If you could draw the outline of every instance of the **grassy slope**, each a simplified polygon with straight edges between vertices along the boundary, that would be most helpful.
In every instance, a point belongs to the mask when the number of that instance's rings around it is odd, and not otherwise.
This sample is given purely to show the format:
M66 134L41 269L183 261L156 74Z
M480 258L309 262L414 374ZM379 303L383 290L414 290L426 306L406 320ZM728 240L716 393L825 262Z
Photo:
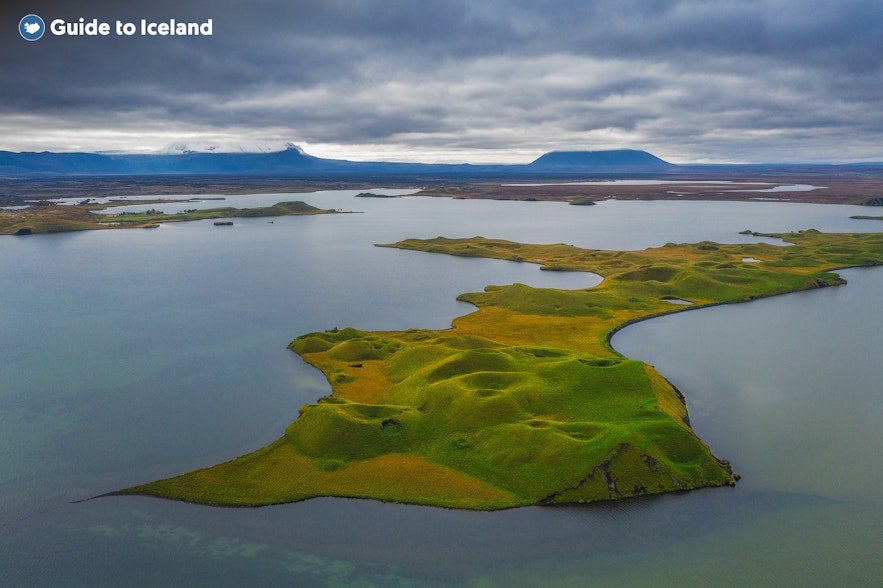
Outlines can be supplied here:
M175 214L128 214L121 216L98 215L91 211L106 208L107 205L64 206L60 205L36 206L14 211L0 209L0 234L14 234L21 229L29 229L32 234L41 233L53 233L99 229L134 228L151 227L163 222L177 222L208 219L307 215L328 213L333 211L319 209L300 201L283 202L267 207L237 209L232 207L226 207Z
M586 250L564 245L527 245L485 238L408 240L388 246L439 253L529 261L547 268L599 272L606 280L594 289L571 291L532 288L522 285L497 286L460 296L480 309L456 320L451 331L362 332L351 328L302 335L289 347L328 376L333 394L305 407L278 441L253 453L213 467L122 491L214 504L255 505L294 501L321 495L346 496L464 508L491 509L538 503L584 502L735 483L727 463L718 460L690 429L684 404L670 384L650 366L621 356L608 345L609 334L628 322L681 309L663 300L665 296L691 300L696 306L738 301L843 282L826 268L883 264L883 234L828 235L810 231L780 236L795 246L684 244L632 252ZM741 262L743 256L762 260L757 263Z

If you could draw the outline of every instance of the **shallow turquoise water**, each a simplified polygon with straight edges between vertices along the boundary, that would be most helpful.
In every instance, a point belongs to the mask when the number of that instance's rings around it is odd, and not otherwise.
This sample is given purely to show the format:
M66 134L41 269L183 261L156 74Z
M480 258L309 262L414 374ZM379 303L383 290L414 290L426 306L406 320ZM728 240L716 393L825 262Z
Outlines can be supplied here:
M625 354L652 362L686 394L694 426L719 456L729 459L745 477L737 487L582 508L530 508L480 514L331 498L253 510L217 509L143 498L109 498L70 504L96 494L217 462L259 447L277 437L303 404L327 393L325 379L285 349L289 340L303 332L348 325L369 329L442 328L473 307L455 300L457 293L515 281L566 288L591 286L591 276L538 271L534 265L456 258L372 247L374 243L416 237L485 235L531 242L565 242L588 247L633 248L704 239L739 242L738 230L876 230L876 223L849 219L857 208L773 203L607 202L591 208L548 203L480 202L417 198L355 200L355 191L294 196L324 208L359 210L365 214L237 220L234 227L218 228L207 222L168 225L152 231L130 230L0 239L0 446L0 584L354 584L586 584L700 585L720 581L742 585L868 583L880 574L880 384L883 377L874 349L883 348L876 302L883 287L882 270L848 270L846 287L795 294L741 305L686 312L634 325L618 333L613 343Z

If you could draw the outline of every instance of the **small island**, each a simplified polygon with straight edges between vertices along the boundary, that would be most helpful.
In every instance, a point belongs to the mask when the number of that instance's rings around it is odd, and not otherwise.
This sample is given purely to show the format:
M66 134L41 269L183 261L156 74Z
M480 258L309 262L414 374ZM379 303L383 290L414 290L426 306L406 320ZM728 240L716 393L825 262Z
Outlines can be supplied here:
M0 208L0 235L28 235L40 233L55 233L86 230L137 228L156 228L160 223L216 219L327 214L336 211L319 209L301 201L281 202L266 207L246 208L224 207L200 210L193 209L178 213L166 214L159 210L152 208L142 213L97 214L99 210L104 211L112 207L134 204L125 200L107 204L98 204L87 201L76 205L60 205L43 202L36 205L13 210ZM168 201L145 201L138 204L151 205Z
M459 296L478 310L455 320L452 329L369 332L348 328L303 334L292 341L289 348L327 376L332 393L305 407L280 438L268 446L222 464L112 493L148 495L213 505L256 506L297 501L320 496L350 497L456 508L489 510L536 504L584 503L734 484L739 476L692 431L684 397L650 365L624 357L610 346L611 335L628 324L667 313L846 283L831 269L883 264L883 233L826 234L811 230L785 234L765 234L791 244L674 244L638 251L588 250L564 244L530 245L486 238L409 240L382 246L449 255L492 258L540 264L542 269L595 272L605 278L598 287L570 291L513 284ZM692 302L689 307L672 304L672 299Z
M394 195L383 194L370 192L361 192L357 194L356 193L355 197L360 198L376 198L385 199L396 198L400 198L400 196Z

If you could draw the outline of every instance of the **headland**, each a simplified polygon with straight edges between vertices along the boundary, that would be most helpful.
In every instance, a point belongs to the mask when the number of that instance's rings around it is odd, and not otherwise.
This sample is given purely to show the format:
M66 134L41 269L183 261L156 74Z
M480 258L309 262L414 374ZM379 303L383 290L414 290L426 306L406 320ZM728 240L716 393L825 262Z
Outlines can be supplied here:
M367 332L349 328L304 334L291 341L291 349L326 375L332 393L301 408L299 416L276 442L251 453L212 467L122 490L114 494L140 494L221 506L254 506L297 501L319 496L336 496L469 509L496 509L535 504L564 504L600 501L734 484L738 477L727 462L716 457L691 429L684 397L651 366L623 356L610 347L609 336L624 325L662 314L845 283L832 269L883 264L883 233L827 234L810 229L796 233L764 235L791 243L786 247L763 243L728 245L713 243L673 244L641 251L588 250L568 245L530 245L486 238L407 240L385 246L415 251L536 263L549 270L589 271L605 278L596 288L568 291L513 284L459 296L479 309L455 320L452 329ZM670 304L672 298L692 302L689 308Z

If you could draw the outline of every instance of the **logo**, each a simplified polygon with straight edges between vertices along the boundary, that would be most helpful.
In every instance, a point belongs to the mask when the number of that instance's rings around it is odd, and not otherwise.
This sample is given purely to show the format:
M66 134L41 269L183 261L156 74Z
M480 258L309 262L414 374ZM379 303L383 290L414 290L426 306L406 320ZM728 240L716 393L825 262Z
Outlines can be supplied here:
M29 14L21 19L19 26L19 31L22 37L28 41L34 41L38 40L44 35L45 29L45 24L43 20L40 16L33 14Z

